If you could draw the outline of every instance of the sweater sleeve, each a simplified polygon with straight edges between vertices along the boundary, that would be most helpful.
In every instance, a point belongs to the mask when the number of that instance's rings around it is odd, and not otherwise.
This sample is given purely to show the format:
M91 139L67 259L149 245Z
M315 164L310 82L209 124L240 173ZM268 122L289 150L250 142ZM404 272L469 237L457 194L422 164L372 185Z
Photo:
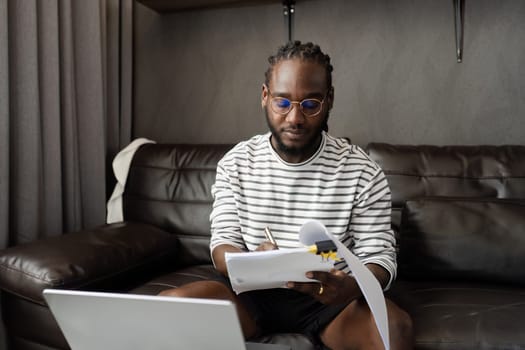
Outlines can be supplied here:
M384 173L377 167L373 175L363 187L358 196L356 205L355 205L350 222L350 229L354 237L352 249L354 253L364 264L373 263L381 266L389 272L390 278L385 290L389 288L396 276L397 266L395 244L395 237L391 225L391 193Z
M230 165L226 170L224 163L221 159L217 167L216 180L212 188L212 195L214 199L212 211L210 216L211 226L211 230L210 251L213 252L213 249L219 245L226 244L238 247L243 250L247 250L241 234L241 230L234 192L232 188L237 181L235 180L236 176Z

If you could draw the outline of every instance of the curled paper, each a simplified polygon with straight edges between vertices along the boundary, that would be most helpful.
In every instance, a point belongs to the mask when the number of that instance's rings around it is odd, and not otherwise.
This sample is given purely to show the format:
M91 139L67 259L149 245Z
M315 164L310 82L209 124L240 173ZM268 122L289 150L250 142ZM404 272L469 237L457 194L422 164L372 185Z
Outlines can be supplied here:
M387 313L385 299L381 286L376 278L369 269L364 266L361 262L349 249L330 233L322 223L316 220L309 220L303 224L299 232L299 238L301 243L305 245L310 245L315 244L315 242L329 239L333 241L337 248L337 255L345 260L360 288L372 312L377 327L386 350L390 350L389 341L388 317Z

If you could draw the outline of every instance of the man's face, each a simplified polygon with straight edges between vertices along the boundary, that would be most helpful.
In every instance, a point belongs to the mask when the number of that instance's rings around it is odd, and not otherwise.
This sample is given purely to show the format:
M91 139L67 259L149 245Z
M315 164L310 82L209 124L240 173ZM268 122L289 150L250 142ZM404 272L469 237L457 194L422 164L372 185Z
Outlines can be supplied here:
M293 163L301 162L311 157L318 147L321 139L321 134L333 101L333 91L327 85L326 69L318 63L299 59L292 59L279 62L273 68L268 87L263 86L261 103L265 111L268 124L272 134L271 141L273 147L284 160ZM291 110L284 115L275 112L270 106L272 97L282 97L292 101L302 101L306 99L316 99L320 101L324 99L320 112L315 116L306 116L301 110L299 104L294 103Z

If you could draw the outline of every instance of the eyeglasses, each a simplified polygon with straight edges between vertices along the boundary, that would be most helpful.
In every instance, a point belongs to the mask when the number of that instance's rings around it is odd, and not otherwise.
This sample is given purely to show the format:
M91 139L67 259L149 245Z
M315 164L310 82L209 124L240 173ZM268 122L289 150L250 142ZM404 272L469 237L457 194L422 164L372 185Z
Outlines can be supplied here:
M274 97L267 86L266 87L271 98L270 101L270 106L273 112L278 114L285 115L289 113L292 109L294 104L298 104L302 113L307 117L314 117L318 115L321 111L326 95L321 100L313 98L305 99L301 101L292 101L286 98L282 97Z

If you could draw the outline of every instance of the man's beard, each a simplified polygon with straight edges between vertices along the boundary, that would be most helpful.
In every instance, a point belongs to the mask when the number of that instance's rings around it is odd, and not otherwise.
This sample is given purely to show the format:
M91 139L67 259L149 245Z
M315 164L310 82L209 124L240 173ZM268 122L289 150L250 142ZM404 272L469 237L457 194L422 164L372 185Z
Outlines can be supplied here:
M279 151L285 154L292 156L302 155L306 151L311 147L311 143L315 141L319 135L321 135L323 130L327 131L328 127L327 128L328 113L324 116L325 120L315 132L312 137L304 146L300 147L287 146L282 140L280 134L276 128L271 124L268 114L267 108L264 108L264 111L268 127L271 132L272 137L275 141Z

